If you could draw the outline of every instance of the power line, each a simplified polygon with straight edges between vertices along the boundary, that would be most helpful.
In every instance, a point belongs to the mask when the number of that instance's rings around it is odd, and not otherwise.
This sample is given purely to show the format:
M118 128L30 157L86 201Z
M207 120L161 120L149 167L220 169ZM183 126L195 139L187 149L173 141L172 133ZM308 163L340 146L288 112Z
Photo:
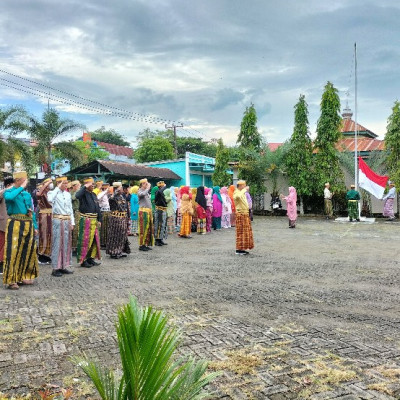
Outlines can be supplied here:
M44 84L32 80L9 72L2 69L0 69L0 73L1 72L14 77L43 87L57 92L65 94L69 96L77 98L84 101L99 105L103 107L109 108L127 114L136 115L143 118L157 120L160 124L164 123L168 123L183 124L180 122L176 121L152 116L144 114L137 113L129 111L116 107L107 105L103 103L93 100L88 99L84 97L68 92L60 90Z
M153 124L172 124L172 126L176 125L177 128L183 128L183 123L181 122L129 111L93 100L65 91L57 89L52 87L12 73L0 68L0 72L44 88L73 97L82 101L78 101L61 96L24 85L20 83L11 81L4 78L0 78L1 84L9 88L44 98L54 100L63 104L67 104L83 110L91 111L99 114L133 120ZM194 135L194 133L214 139L207 134L189 126L185 126L184 131ZM83 101L91 103L106 108L105 109L81 102Z

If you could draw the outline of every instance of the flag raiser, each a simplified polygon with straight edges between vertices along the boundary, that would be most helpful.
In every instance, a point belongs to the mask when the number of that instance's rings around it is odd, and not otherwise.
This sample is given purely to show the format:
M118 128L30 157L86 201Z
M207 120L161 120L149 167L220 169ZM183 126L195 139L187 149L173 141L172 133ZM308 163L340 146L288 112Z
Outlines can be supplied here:
M377 174L363 161L361 157L358 158L359 164L359 186L367 191L379 199L382 199L387 182L389 178L388 176L382 176Z

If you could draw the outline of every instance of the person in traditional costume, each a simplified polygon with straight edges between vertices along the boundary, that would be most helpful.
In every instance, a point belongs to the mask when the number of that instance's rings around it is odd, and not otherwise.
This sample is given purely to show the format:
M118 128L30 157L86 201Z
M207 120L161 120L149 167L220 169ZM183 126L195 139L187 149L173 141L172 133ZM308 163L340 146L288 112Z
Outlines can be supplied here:
M215 230L220 230L221 228L222 206L222 198L220 192L220 187L218 186L214 186L213 189L213 193L212 200L213 198L212 224L212 228Z
M175 213L173 201L172 199L173 187L169 188L167 188L164 192L165 200L166 198L167 208L167 219L166 238L170 233L170 235L174 233L175 231Z
M3 182L4 188L0 190L0 275L3 273L4 255L5 235L7 224L8 217L6 203L4 199L4 192L12 187L14 180L12 177L6 177Z
M177 198L178 188L173 186L172 185L170 189L171 191L171 199L173 207L174 213L174 220L175 232L176 230L176 217L178 205L177 202Z
M324 208L326 219L330 219L333 218L333 215L332 198L334 194L334 193L330 191L330 185L328 181L326 184L325 182L324 195Z
M351 184L351 186L350 190L346 193L346 197L348 204L348 211L349 221L352 223L353 219L359 222L360 221L359 214L359 204L360 196L359 192L355 190L355 184Z
M19 289L18 282L27 285L32 285L39 273L38 268L37 245L35 239L35 234L37 234L37 225L35 213L34 214L31 195L25 190L28 183L27 173L23 171L14 173L14 185L5 191L4 190L3 196L6 203L8 218L5 234L3 282L10 289L16 290Z
M155 245L160 246L167 245L163 239L166 239L167 215L167 202L164 193L167 187L164 181L160 181L156 184L158 189L155 193L155 211L154 215L155 215L154 227Z
M99 226L101 223L101 214L97 196L93 193L94 187L94 182L93 178L86 178L83 185L75 195L80 203L79 207L80 217L78 224L77 257L78 262L82 267L89 268L101 264L95 261L96 257L99 261L101 258L100 247Z
M196 197L197 211L197 233L200 234L206 234L206 220L207 200L205 196L205 190L204 186L199 186L197 189Z
M175 189L176 199L177 199L176 218L176 231L179 232L180 230L181 225L182 221L181 206L181 201L180 190L177 186Z
M390 182L389 185L389 190L388 192L382 199L384 202L383 216L389 218L387 219L391 221L395 219L394 211L393 207L396 196L396 190L394 182Z
M246 196L247 188L245 180L239 180L237 183L237 188L233 194L236 211L236 255L248 255L249 253L247 250L254 248L254 244L252 228L249 213L249 207Z
M206 217L206 232L210 233L211 232L212 224L213 201L212 196L212 189L210 188L205 188L205 191L204 191L207 202Z
M246 188L246 198L248 203L249 209L250 222L251 221L253 221L253 202L252 197L250 193L250 189L248 185Z
M228 194L231 201L232 212L231 213L231 227L235 227L235 219L236 221L235 214L235 206L233 198L233 194L235 190L235 186L234 185L230 185L228 190Z
M153 215L154 217L155 209L155 195L158 190L158 188L159 187L155 186L151 189L150 196L151 203Z
M297 193L296 189L292 186L289 187L289 192L288 196L284 196L283 194L280 195L281 199L286 201L287 203L287 214L289 221L289 228L295 228L297 219Z
M97 196L102 217L101 217L100 240L100 245L102 249L105 249L107 244L108 228L108 221L110 210L109 199L111 195L111 189L109 183L103 183L100 191Z
M136 185L131 188L130 192L131 192L130 206L131 224L131 234L134 236L138 236L138 222L139 204L138 197L137 193L138 193L139 186Z
M232 209L231 200L228 194L228 188L223 186L220 190L222 201L222 207L221 224L222 228L230 228L231 226L231 217Z
M130 216L131 212L130 209L131 201L131 192L129 184L124 184L122 185L123 189L123 194L127 202L128 214ZM129 217L128 222L128 236L131 236L131 218Z
M196 202L197 188L191 188L190 190L191 194L192 198L191 196L193 212L191 227L191 231L193 232L197 232L198 217L197 216L197 204Z
M128 222L130 219L130 215L128 212L128 203L123 192L123 187L121 182L113 182L114 194L109 198L110 212L108 219L108 228L107 239L106 254L110 255L111 258L118 259L122 257L126 257L130 252L128 237Z
M74 180L69 184L69 188L71 196L72 206L74 213L74 220L76 224L77 224L80 218L79 209L79 201L75 196L77 192L80 188L81 184L78 180ZM74 229L72 235L72 256L76 256L77 245L78 231L77 226L74 226Z
M189 186L184 186L180 189L181 203L181 207L182 221L179 236L183 238L191 238L191 226L193 211L193 207L191 199L191 195Z
M151 185L145 177L139 181L140 184L138 192L139 206L139 250L144 251L152 250L154 242L153 221L152 206L150 198L150 193Z
M52 247L51 243L52 233L52 209L47 197L47 193L54 188L54 186L51 178L46 178L42 183L36 195L38 203L39 211L38 217L39 235L39 247L38 245L39 263L42 264L51 264L51 255Z
M97 180L95 183L96 187L93 189L93 193L97 196L98 196L98 194L102 191L103 181L101 180Z
M75 223L71 195L67 189L69 183L66 177L58 177L56 180L57 187L53 190L48 192L48 198L49 202L52 206L52 248L51 259L53 271L51 276L60 277L64 274L72 274L73 272L68 268L71 264L72 252L72 233Z

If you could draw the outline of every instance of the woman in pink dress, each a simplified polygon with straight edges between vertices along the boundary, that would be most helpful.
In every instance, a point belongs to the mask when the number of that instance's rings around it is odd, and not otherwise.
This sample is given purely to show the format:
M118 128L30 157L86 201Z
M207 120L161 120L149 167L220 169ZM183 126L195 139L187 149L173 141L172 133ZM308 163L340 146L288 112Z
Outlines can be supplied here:
M289 192L288 196L283 196L285 195L281 194L281 199L286 201L287 203L287 214L289 221L289 228L295 228L297 217L297 193L295 188L291 186L290 188L289 186Z
M214 186L213 189L213 201L212 222L212 226L214 230L220 230L221 228L222 206L222 198L220 192L220 187L218 186Z
M204 191L207 202L206 217L206 232L211 232L212 222L212 213L213 209L212 198L212 189L210 188L205 188Z

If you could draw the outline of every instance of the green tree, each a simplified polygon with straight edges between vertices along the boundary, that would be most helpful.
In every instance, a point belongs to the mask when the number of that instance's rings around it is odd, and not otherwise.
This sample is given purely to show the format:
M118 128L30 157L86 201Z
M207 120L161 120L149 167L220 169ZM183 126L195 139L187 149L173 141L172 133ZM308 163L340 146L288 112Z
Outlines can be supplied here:
M197 362L191 358L176 358L176 354L181 335L175 326L170 326L168 317L160 311L156 311L149 307L143 308L138 305L136 299L131 297L130 302L118 311L117 335L121 364L122 377L118 380L112 370L105 369L85 356L80 358L74 358L73 361L82 368L94 384L102 400L162 400L166 399L177 400L199 400L208 396L202 389L220 374L216 373L206 374L208 363L204 361Z
M290 185L295 187L300 199L300 213L304 215L303 196L312 194L314 182L311 178L310 172L312 167L312 155L313 151L311 138L309 134L308 108L304 95L300 95L298 103L294 107L295 111L294 116L294 127L292 135L289 141L289 147L285 155L285 163Z
M134 156L137 162L148 162L165 160L174 159L175 155L174 150L170 142L165 138L160 136L158 137L150 138L142 140L135 151Z
M249 108L247 106L241 123L241 127L240 132L238 136L237 142L240 146L240 147L249 149L260 150L263 143L262 137L258 131L257 124L257 116L255 108L252 103Z
M107 129L104 127L102 127L92 132L90 132L91 138L92 141L96 141L108 143L123 146L130 147L131 145L122 134L119 133L113 129Z
M69 142L61 142L57 143L57 148L52 150L52 159L60 161L67 158L70 162L71 168L75 168L90 162L96 160L106 159L109 155L109 153L97 146L95 146L93 142L84 142L80 140L79 141ZM69 146L71 142L74 146Z
M216 157L217 147L217 143L213 139L209 142L204 141L200 138L191 137L183 136L177 136L176 142L177 148L177 153L178 158L184 158L186 152L190 152L207 156L212 157ZM174 149L174 134L172 130L163 130L165 131L158 130L152 131L147 128L140 132L137 136L138 146L145 140L150 139L154 139L160 137L168 140Z
M245 179L250 188L250 191L252 195L264 193L265 187L264 183L266 168L260 161L262 161L262 148L266 149L266 146L261 136L258 131L257 124L257 116L255 108L252 103L250 107L246 107L242 121L239 135L237 141L240 150L239 161L239 176L241 179Z
M231 175L227 171L229 167L228 163L229 161L229 153L228 149L224 146L222 138L218 140L218 147L216 155L215 168L214 172L212 176L212 181L214 186L227 186L231 184L232 180Z
M11 171L15 170L17 163L21 163L23 169L27 171L29 175L35 172L37 165L34 153L31 147L15 136L28 129L28 115L24 108L20 106L12 106L6 108L0 109L0 131L1 135L0 144L0 162L3 166L6 163L10 163Z
M388 119L387 129L385 137L385 144L387 152L386 162L390 178L399 188L400 182L400 102L396 100L392 108L392 113ZM397 208L399 211L399 198L397 194Z
M338 152L336 148L336 144L341 136L340 125L341 125L340 106L340 100L338 94L338 90L334 87L332 83L328 82L325 87L321 102L321 114L317 124L317 136L314 145L316 152L314 159L314 167L315 189L318 193L322 191L325 182L330 182L333 192L344 191L344 176L340 166Z
M32 117L30 119L30 136L36 141L37 145L35 149L36 155L40 164L47 164L47 175L51 175L52 150L57 151L61 159L68 159L77 149L75 145L71 142L66 142L56 143L56 140L65 135L80 129L84 129L84 125L70 119L62 119L56 109L49 109L44 112L40 121Z

